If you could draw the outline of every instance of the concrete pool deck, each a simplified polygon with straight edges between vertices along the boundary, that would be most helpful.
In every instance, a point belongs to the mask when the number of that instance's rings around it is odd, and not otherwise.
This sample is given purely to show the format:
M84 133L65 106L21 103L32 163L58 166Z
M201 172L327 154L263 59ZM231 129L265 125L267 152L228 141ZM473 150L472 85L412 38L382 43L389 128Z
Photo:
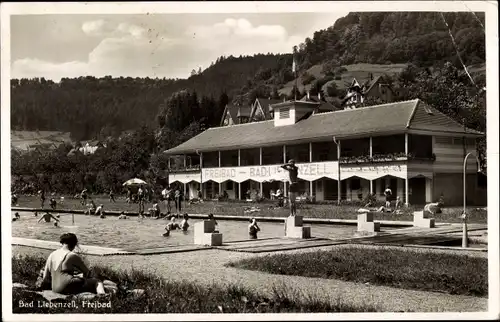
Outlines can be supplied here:
M354 225L358 223L357 219L334 219L312 218L304 218L302 222L309 224ZM284 223L285 217L249 216L240 216L218 215L217 218L222 220L247 221L251 218L255 217L262 222L277 222ZM86 210L56 209L54 210L46 208L11 207L11 211L34 212L68 213L69 214L84 214ZM413 221L401 221L375 220L383 227L413 227ZM189 214L190 219L206 219L209 217L204 214ZM122 213L119 211L106 211L106 215L113 216L118 216ZM124 212L125 215L130 216L138 216L138 212Z

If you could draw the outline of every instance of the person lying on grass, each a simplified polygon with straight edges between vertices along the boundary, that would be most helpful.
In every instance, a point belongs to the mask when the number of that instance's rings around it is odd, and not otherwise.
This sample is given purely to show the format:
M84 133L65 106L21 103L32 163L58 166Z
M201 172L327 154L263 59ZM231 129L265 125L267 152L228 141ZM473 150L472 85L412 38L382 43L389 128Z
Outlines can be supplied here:
M42 221L43 219L47 223L51 222L51 219L53 219L57 222L59 222L59 219L58 219L48 212L47 212L43 215L42 216L38 221L38 223Z
M257 224L257 222L255 218L251 218L250 220L250 224L248 227L249 235L250 239L257 239L257 234L260 230L260 228Z
M50 254L47 260L42 276L41 280L37 283L39 288L50 283L53 292L64 294L76 294L84 292L96 293L100 295L106 294L103 282L95 277L91 277L91 272L81 257L73 251L78 244L78 240L75 234L71 233L63 233L60 238L61 247Z

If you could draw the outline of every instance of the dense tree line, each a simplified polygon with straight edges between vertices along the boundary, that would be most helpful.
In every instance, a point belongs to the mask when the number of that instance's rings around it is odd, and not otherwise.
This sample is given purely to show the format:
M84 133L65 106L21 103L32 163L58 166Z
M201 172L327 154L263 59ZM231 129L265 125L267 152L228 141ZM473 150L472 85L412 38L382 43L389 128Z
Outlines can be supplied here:
M419 66L430 66L440 61L449 61L458 67L460 63L447 27L443 20L443 16L457 44L458 51L467 65L485 63L485 43L484 14L468 12L451 12L447 13L429 12L360 12L349 14L345 17L338 19L334 25L324 30L315 32L312 38L306 38L304 42L299 45L298 58L302 69L306 69L318 63L325 63L327 69L358 62L378 64L403 63L413 63Z

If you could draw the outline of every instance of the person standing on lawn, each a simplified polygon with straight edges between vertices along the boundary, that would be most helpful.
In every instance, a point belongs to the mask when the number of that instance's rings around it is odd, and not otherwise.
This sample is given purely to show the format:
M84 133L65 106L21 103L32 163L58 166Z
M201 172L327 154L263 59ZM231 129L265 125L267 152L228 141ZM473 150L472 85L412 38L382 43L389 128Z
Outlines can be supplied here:
M296 212L296 205L295 203L296 195L298 191L298 168L299 167L295 166L295 161L292 159L290 159L289 162L281 166L281 167L289 172L290 185L289 188L289 198L290 212L290 216L295 216Z
M182 200L183 196L181 191L179 187L177 187L174 194L175 201L175 205L177 213L180 214L182 210Z
M81 196L81 201L82 205L86 205L88 196L86 187L85 189L83 189L80 196Z
M167 212L171 212L172 209L171 202L174 199L172 195L173 195L173 193L172 189L169 184L169 186L165 188L162 192L162 194L167 210Z
M41 204L41 208L43 209L44 208L45 198L46 200L45 196L45 192L44 189L43 189L39 191Z
M391 190L389 186L386 186L386 188L384 192L385 198L386 199L385 204L385 208L390 209L391 207L392 190Z
M112 188L111 188L109 192L109 198L110 202L116 203L114 196L114 192Z
M139 212L144 212L144 205L145 193L142 185L139 187L138 194Z

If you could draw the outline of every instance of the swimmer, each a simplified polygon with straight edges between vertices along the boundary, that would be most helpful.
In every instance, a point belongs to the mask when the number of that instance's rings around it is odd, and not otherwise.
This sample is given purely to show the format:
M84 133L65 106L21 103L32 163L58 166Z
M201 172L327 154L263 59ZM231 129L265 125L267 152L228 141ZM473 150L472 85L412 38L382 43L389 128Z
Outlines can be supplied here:
M14 215L16 219L20 219L20 216L18 212L17 211Z
M183 231L187 231L188 227L189 229L189 225L188 221L189 217L187 213L186 212L183 216L183 219L180 225L180 227Z
M250 220L250 224L248 227L249 235L250 239L257 239L257 234L260 230L259 226L258 226L255 218L251 218Z
M166 232L162 235L165 237L168 237L170 235L170 231L180 228L180 227L175 221L175 217L172 217L171 220L165 227Z
M42 221L43 219L47 223L51 221L51 219L54 219L57 223L59 220L51 214L47 212L43 215L42 216L38 221L38 223Z
M38 217L38 212L35 211L34 216L37 217Z
M214 216L211 212L208 216L208 219L209 221L214 223L214 231L212 232L217 233L219 232L218 228L218 224L214 217Z

